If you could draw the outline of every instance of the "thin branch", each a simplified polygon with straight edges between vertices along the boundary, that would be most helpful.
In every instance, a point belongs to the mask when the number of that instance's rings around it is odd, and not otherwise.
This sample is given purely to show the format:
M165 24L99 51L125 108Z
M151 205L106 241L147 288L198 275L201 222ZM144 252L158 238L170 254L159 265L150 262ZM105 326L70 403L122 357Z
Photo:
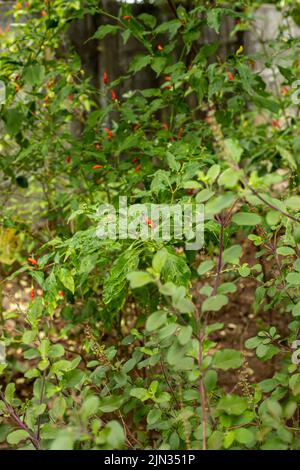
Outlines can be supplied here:
M244 184L252 193L253 194L264 203L272 209L280 213L291 220L296 221L294 222L300 223L300 219L282 210L266 200L263 196L262 196L253 188L251 186L246 179L242 178L244 179L242 180Z
M200 375L199 380L199 387L198 387L201 403L201 410L202 432L202 450L207 450L207 431L206 402L206 395L204 382L204 378L202 369L203 359L203 354L202 339L205 333L201 334L200 314L198 309L196 307L196 312L197 332L199 344L198 359L198 363Z

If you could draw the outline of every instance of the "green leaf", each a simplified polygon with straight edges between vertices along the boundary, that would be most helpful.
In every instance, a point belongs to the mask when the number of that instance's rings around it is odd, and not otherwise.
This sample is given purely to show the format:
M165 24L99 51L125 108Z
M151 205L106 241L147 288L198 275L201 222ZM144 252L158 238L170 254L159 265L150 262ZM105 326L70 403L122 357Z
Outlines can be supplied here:
M176 160L173 154L168 151L167 150L166 155L168 164L171 169L172 170L178 172L180 169L180 163L176 161Z
M115 260L109 272L109 276L105 280L103 286L103 300L105 304L109 304L110 302L125 299L126 293L126 277L128 273L137 269L139 262L139 254L136 250L128 249L120 256Z
M73 370L66 371L64 375L65 381L66 379L65 386L67 388L74 388L80 385L83 381L85 377L85 372L81 370L77 369L73 369Z
M98 28L96 32L93 36L92 39L102 39L109 34L115 35L119 30L120 28L117 26L116 26L108 24L107 25L103 25Z
M220 411L224 412L230 415L240 415L247 409L248 405L247 400L246 398L235 395L230 395L230 394L220 399L216 407L217 410Z
M28 311L27 317L30 324L34 326L37 324L38 319L42 317L43 309L43 302L42 298L38 297L36 297L30 304Z
M161 416L162 413L160 409L153 408L155 409L150 410L147 416L147 422L150 426L151 425L155 423L159 420L160 420Z
M91 416L97 413L100 404L99 399L97 396L93 395L86 398L83 403L80 413L84 420L86 420Z
M218 180L218 184L224 186L229 189L235 187L238 182L240 178L241 172L228 168L221 174Z
M30 84L31 86L40 85L41 85L43 81L45 78L45 68L43 65L37 64L33 64L26 66L24 69L23 77L26 83Z
M151 67L156 73L157 78L163 71L166 65L167 61L168 60L164 57L154 57L151 63Z
M108 396L101 398L99 408L103 413L110 413L119 409L121 406L123 402L123 397L119 396Z
M191 339L193 331L192 327L189 325L185 326L183 326L180 331L177 340L178 338L178 342L182 345L185 345Z
M252 94L251 97L252 100L258 107L267 109L273 113L277 113L280 109L280 107L279 103L270 98L256 94Z
M60 344L54 344L56 345L51 345L48 352L48 356L51 358L57 358L63 356L65 351L63 346Z
M276 147L278 151L282 158L286 163L292 170L296 170L297 168L297 164L293 155L288 149L279 145L276 146Z
M10 383L6 386L5 391L5 399L9 404L13 404L12 403L14 397L15 391L16 388L14 383Z
M205 212L206 216L211 216L215 215L219 213L223 210L232 206L233 203L236 196L232 193L227 192L227 193L220 195L216 196L209 200L205 206Z
M66 432L65 430L60 430L62 431L59 431L57 436L52 443L50 447L50 450L73 450L74 443L71 434Z
M145 67L151 63L151 56L145 55L136 55L130 65L129 70L131 72L137 73L137 72L141 70Z
M247 263L243 264L244 265L240 267L239 266L238 271L241 277L247 277L251 274L251 270L247 264L245 264Z
M242 354L238 351L231 349L225 349L218 351L214 354L212 362L213 367L223 370L234 369L240 368L243 363L243 358Z
M182 25L180 21L176 19L177 20L173 20L161 23L155 30L155 34L159 34L168 33L171 40L174 36L175 36L178 30Z
M211 183L212 183L216 180L220 173L220 165L216 164L213 164L209 169L206 175L206 176L210 182Z
M208 449L211 450L217 450L221 449L223 440L223 433L220 431L214 431L209 437L207 443Z
M226 155L229 160L233 160L234 162L239 163L240 160L244 150L236 139L233 139L229 138L231 139L226 139L224 140L225 152Z
M137 271L135 272L133 271L126 276L130 283L131 288L133 289L141 287L150 283L154 281L154 279L149 273L141 271Z
M216 387L217 383L217 375L216 371L212 370L208 370L205 374L204 379L204 383L206 392L209 393Z
M246 348L250 349L254 349L258 347L261 342L261 337L260 339L257 335L246 340L245 344Z
M223 11L221 8L215 8L208 10L207 17L207 24L210 28L214 29L219 35L219 33L221 23L221 19Z
M243 444L247 445L251 445L255 440L254 434L248 429L246 428L241 428L234 430L234 432L235 440L240 443Z
M157 20L154 16L147 13L143 13L138 16L138 17L144 24L152 29L154 28L157 22Z
M222 258L223 264L229 263L230 264L235 264L233 265L239 264L239 259L242 255L242 247L239 245L234 245L224 250L223 253Z
M107 436L107 440L108 448L111 449L118 449L122 448L125 443L125 437L123 428L120 423L114 420L108 423L104 428L110 432Z
M62 418L66 410L67 406L66 399L63 397L56 397L54 401L51 408L51 416L55 418L56 419L58 419Z
M237 290L237 288L235 284L233 283L227 282L229 283L224 283L219 286L217 290L217 294L222 294L235 293Z
M7 132L13 136L14 136L19 133L20 130L24 121L25 117L21 110L18 108L9 108L4 115L4 119L6 124Z
M187 287L190 277L190 270L188 266L184 257L178 255L168 251L168 256L166 261L161 271L164 282L168 282L168 281L172 282L176 285L181 285Z
M209 261L205 261L200 264L197 270L197 273L200 275L202 275L206 273L215 267L215 262L211 260L207 260Z
M300 196L291 196L291 197L287 199L284 201L287 208L296 211L300 211Z
M130 396L134 397L142 401L144 401L148 400L151 396L147 390L143 388L134 388L130 390Z
M61 268L58 273L58 277L61 282L65 288L72 292L74 295L75 287L74 278L69 270L65 268Z
M289 283L287 284L298 286L300 285L300 273L298 272L290 272L292 273L288 273L287 277L286 275L286 281Z
M168 255L168 254L167 250L163 248L164 249L159 250L155 255L152 262L153 269L158 273L160 273L166 262Z
M295 250L293 248L285 246L277 248L276 252L280 255L284 256L288 256L293 255L295 254Z
M167 316L166 312L161 311L157 311L157 312L152 313L148 318L146 322L146 329L150 332L154 331L158 329L163 325L165 324L167 317Z
M29 438L29 435L27 431L23 430L18 430L14 431L9 434L8 433L7 439L6 437L8 443L12 445L17 445L21 441Z
M202 310L203 312L210 311L218 311L229 302L227 296L220 294L221 295L216 295L206 299L202 304Z
M295 316L295 317L300 316L300 300L298 303L294 305L292 311L292 315Z
M258 215L254 213L248 212L239 212L235 214L234 214L232 218L232 221L238 225L243 225L247 226L252 225L257 225L261 223L261 217Z
M235 436L234 431L227 431L224 436L223 445L224 448L226 449L230 448L235 439Z
M180 299L176 302L173 302L174 307L181 313L193 313L195 309L195 307L192 301L187 298L182 298L184 299Z
M201 203L205 202L211 198L215 193L214 191L207 189L203 189L203 190L199 192L196 196L196 201L197 203Z
M184 355L186 351L188 346L182 346L177 339L169 348L167 354L167 361L171 366L175 366L177 364L183 359L184 359Z

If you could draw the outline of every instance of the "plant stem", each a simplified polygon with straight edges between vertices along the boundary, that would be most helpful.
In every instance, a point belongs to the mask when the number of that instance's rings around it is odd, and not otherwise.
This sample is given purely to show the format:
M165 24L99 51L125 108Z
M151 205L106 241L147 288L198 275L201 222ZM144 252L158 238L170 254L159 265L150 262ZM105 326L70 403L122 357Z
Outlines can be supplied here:
M245 186L259 199L272 209L280 213L291 220L296 221L294 222L300 223L300 219L282 210L271 203L270 203L253 188L252 188L248 182L244 177L242 180Z
M39 440L30 430L27 425L23 422L15 411L12 407L6 400L4 395L1 391L0 393L0 397L1 399L4 403L9 414L11 418L14 422L20 429L25 430L28 434L31 442L35 448L36 450L40 450L40 445Z
M222 219L220 219L220 231L219 248L218 263L217 267L217 271L214 289L214 295L216 295L220 282L220 276L222 268L222 259L223 249L224 229L224 223Z
M197 332L199 345L198 360L199 370L200 374L199 381L199 389L198 387L201 403L201 408L202 414L201 412L202 430L202 450L207 450L207 431L206 426L207 428L206 405L206 395L204 382L204 378L202 369L203 359L203 353L202 340L204 336L204 332L202 335L201 333L200 314L198 308L196 308L196 312Z

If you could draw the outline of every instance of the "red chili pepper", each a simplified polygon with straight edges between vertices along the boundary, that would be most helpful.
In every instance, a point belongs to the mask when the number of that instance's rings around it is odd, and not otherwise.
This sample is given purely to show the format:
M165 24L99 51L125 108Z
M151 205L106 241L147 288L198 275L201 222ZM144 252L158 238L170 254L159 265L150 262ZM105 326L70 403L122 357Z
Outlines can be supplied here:
M36 266L38 263L38 261L32 258L28 258L28 260L27 260L29 264L34 265L32 266Z
M164 77L164 80L167 81L171 81L171 76L168 75Z
M228 78L230 81L234 81L235 79L234 75L230 72L228 72L226 73Z
M63 291L60 291L58 294L59 296L63 298L65 295Z
M109 139L112 139L113 135L113 132L108 128L104 128L104 130L107 134Z
M71 163L72 159L72 155L71 157L70 155L66 157L66 163Z
M115 91L113 90L111 90L111 94L112 100L115 100L113 101L117 100L117 96Z
M272 127L274 128L278 128L280 127L280 123L278 119L273 119L272 122Z
M154 228L156 227L156 224L150 219L146 217L144 218L145 222L149 227Z
M30 293L30 300L33 301L35 297L35 292L34 288L31 288Z
M141 165L137 165L134 170L136 173L140 172L141 168Z
M138 162L138 158L134 158L133 160L132 158L132 164L134 164Z
M287 86L283 86L281 89L281 91L284 96L288 95L289 91L289 87Z
M104 71L103 78L103 83L106 85L108 85L109 81L108 79L108 75L106 71Z
M47 12L44 10L42 10L41 15L42 17L46 17L47 16Z
M92 169L95 170L99 169L104 168L103 165L102 165L97 164L93 166Z
M129 15L125 15L124 17L123 15L123 19L126 21L129 21L133 18Z
M164 49L162 45L160 43L157 47L158 50L162 52Z
M186 194L191 196L194 195L194 190L192 189L188 189L187 191L186 189Z

